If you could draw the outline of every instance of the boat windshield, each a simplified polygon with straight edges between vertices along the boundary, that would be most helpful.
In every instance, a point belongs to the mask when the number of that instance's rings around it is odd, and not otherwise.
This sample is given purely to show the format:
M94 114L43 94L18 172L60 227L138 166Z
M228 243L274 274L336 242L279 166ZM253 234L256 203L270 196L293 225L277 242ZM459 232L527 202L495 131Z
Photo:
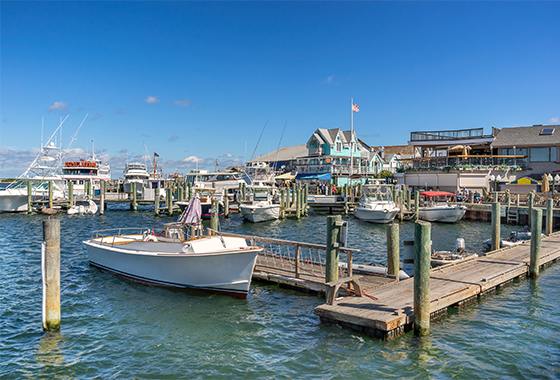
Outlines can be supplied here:
M373 186L369 187L365 187L363 190L363 197L366 202L389 202L393 201L392 193L390 188L386 186Z
M254 201L267 201L268 199L268 191L264 189L265 190L255 190L254 193Z

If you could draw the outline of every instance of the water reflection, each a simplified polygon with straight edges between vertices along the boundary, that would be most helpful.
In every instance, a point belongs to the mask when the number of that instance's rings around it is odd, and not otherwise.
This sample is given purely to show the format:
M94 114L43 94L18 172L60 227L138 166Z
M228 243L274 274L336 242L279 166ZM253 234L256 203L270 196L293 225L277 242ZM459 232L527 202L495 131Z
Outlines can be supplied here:
M62 349L66 339L58 332L47 332L41 337L38 348L38 351L36 355L36 360L37 364L47 367L52 366L58 366L62 364L64 360Z

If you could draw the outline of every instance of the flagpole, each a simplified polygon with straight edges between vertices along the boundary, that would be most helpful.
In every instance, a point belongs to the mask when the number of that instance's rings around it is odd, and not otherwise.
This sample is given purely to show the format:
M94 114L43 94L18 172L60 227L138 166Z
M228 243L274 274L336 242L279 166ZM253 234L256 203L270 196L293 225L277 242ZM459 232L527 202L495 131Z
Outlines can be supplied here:
M350 184L352 184L351 175L352 177L353 171L353 112L354 114L353 107L353 98L351 98L351 135L350 148L351 152L350 153L351 157L350 176Z

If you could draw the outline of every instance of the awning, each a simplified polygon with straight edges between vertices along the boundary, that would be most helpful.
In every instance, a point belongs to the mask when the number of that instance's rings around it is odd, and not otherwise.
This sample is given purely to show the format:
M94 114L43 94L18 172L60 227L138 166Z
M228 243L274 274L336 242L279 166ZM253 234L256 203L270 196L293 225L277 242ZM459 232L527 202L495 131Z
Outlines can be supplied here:
M452 193L443 191L423 191L425 192L420 192L420 195L423 196L429 197L440 196L451 196L455 197L456 195Z
M281 175L275 177L275 180L291 180L295 178L297 176L294 174L289 173L285 173Z
M297 180L314 180L312 179L321 180L330 180L332 176L330 172L326 173L301 173L297 174L296 179Z

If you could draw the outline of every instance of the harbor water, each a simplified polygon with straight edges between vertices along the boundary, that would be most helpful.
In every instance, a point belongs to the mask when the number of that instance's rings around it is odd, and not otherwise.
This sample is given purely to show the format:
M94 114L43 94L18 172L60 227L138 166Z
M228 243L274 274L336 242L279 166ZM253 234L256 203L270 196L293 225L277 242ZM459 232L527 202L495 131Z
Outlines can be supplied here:
M159 227L177 217L155 216L149 211L132 212L109 207L104 216L56 215L61 221L61 332L43 333L41 322L42 295L40 263L43 215L0 214L0 378L99 379L280 379L403 378L426 379L519 379L560 378L560 264L543 269L537 280L520 280L462 309L450 309L448 315L432 324L430 336L419 338L410 333L390 342L380 341L337 326L321 324L313 309L324 302L323 298L255 281L246 300L195 292L171 290L134 283L90 267L82 241L91 237L91 231L119 227ZM256 224L244 222L238 213L220 221L223 231L324 244L326 239L326 215L314 215L298 220L274 221ZM350 222L349 247L361 249L354 262L386 264L386 226L361 222L351 217L342 217ZM456 238L465 238L467 251L482 251L482 241L491 237L490 224L464 221L454 224L432 224L433 248L440 250L453 249ZM414 223L400 222L400 240L412 239ZM507 237L511 228L502 225L502 236Z

